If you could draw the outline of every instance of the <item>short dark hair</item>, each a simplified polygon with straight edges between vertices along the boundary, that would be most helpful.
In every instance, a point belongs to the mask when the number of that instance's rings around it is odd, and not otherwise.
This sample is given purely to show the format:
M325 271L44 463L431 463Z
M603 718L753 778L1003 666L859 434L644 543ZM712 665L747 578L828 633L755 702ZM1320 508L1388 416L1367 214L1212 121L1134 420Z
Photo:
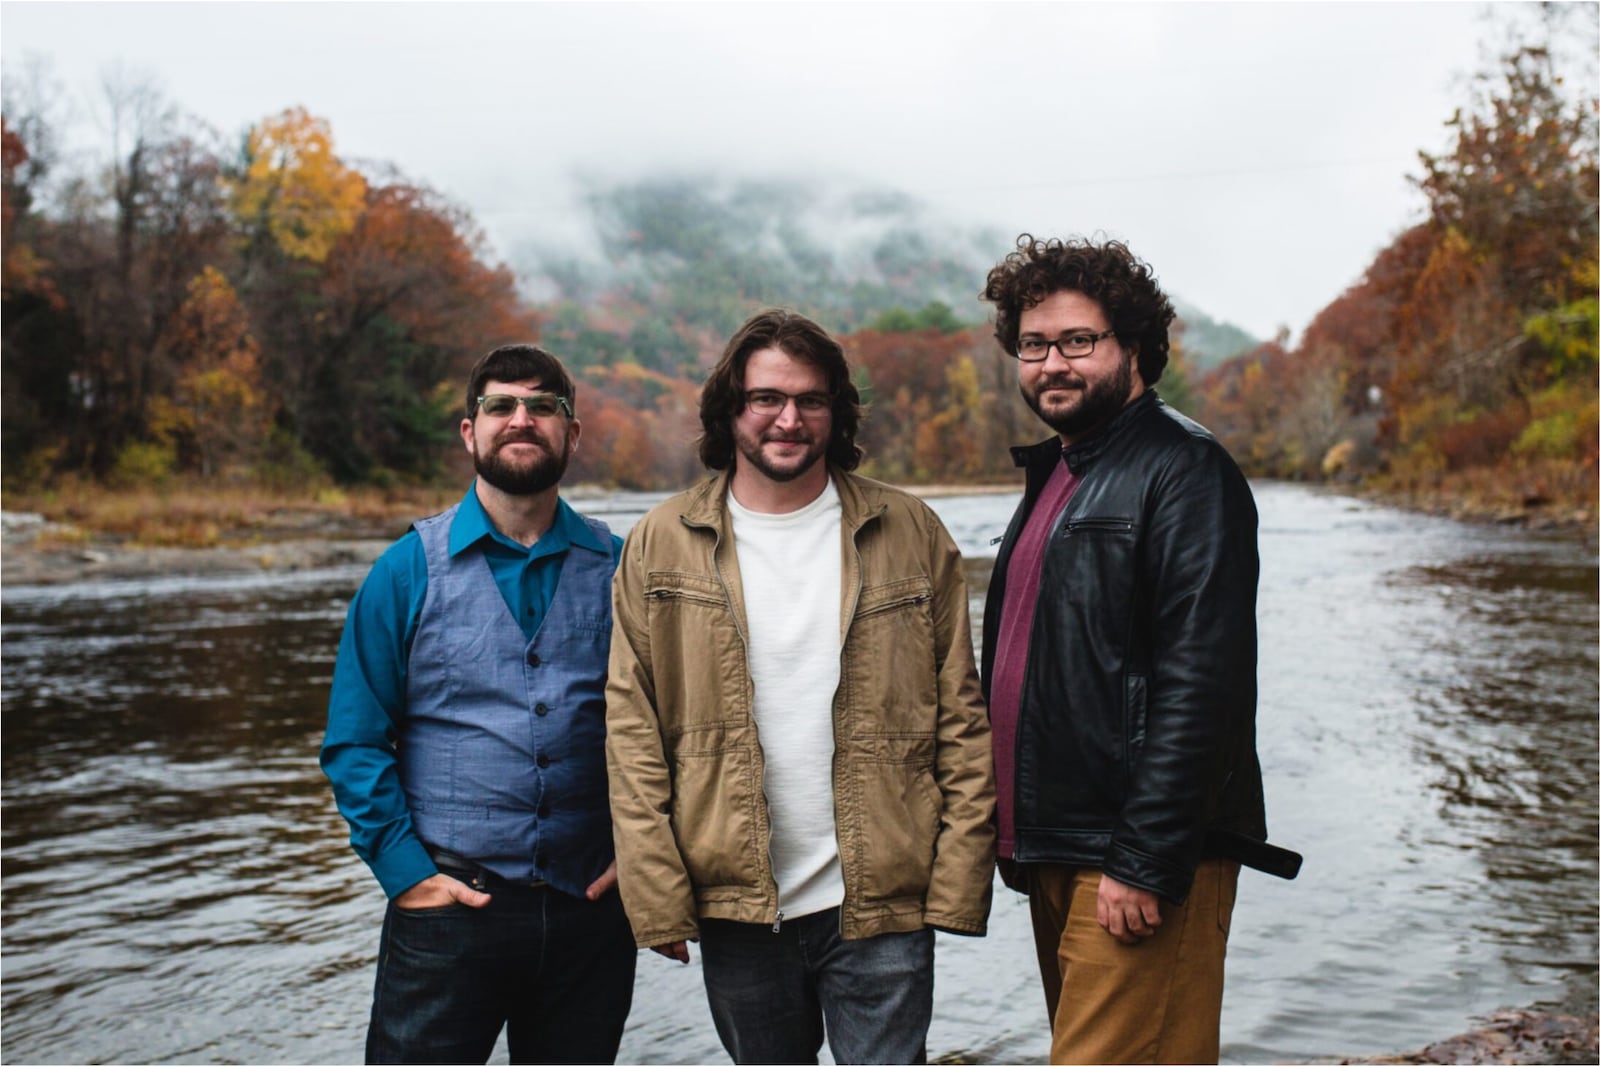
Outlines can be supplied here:
M1026 233L1017 237L1016 250L990 271L981 298L996 305L994 337L1009 354L1017 351L1021 313L1061 290L1076 291L1096 301L1104 312L1121 345L1135 347L1140 375L1145 385L1155 385L1167 365L1170 347L1169 327L1175 316L1171 302L1160 288L1149 265L1137 259L1123 243L1116 241L1098 243L1082 238L1039 240Z
M564 397L572 411L576 412L574 383L564 367L556 357L538 346L530 344L514 344L498 347L480 358L471 371L466 394L466 418L475 420L478 399L486 382L492 380L510 383L538 379L543 390Z
M744 408L744 372L751 354L773 347L824 372L832 400L832 431L826 454L828 462L845 471L855 470L863 454L855 439L860 425L861 409L859 392L850 378L850 370L843 349L819 324L796 312L775 308L764 310L745 322L729 341L719 361L701 390L700 417L703 431L698 441L699 456L706 467L722 471L733 465L735 449L733 420Z

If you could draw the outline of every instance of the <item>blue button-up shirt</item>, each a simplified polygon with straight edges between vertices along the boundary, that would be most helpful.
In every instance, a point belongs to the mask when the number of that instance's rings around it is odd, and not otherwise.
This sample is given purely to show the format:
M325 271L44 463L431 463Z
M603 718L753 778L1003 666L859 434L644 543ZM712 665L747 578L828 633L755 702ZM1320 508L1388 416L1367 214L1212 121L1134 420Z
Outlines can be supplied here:
M335 664L321 764L332 784L339 807L350 825L352 847L371 869L390 899L438 871L412 827L395 753L396 726L404 713L409 652L427 590L427 563L420 537L412 530L381 554L350 605ZM563 500L558 500L555 521L533 546L527 548L496 530L472 487L467 491L451 529L449 548L452 557L480 542L496 586L528 639L532 640L554 597L566 555L572 549L607 553L614 562L620 556L621 537L606 545Z

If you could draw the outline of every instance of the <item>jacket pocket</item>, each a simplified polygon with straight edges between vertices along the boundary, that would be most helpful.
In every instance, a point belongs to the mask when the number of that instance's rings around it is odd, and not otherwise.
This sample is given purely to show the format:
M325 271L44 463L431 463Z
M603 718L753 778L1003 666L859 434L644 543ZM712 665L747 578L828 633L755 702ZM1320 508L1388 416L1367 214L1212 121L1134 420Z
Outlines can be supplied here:
M673 756L673 793L671 817L675 837L696 892L702 895L724 887L755 888L763 881L759 856L764 850L758 838L755 805L760 794L751 753L743 748L724 748L708 750L676 751Z
M750 687L744 644L722 586L715 578L683 571L652 571L647 574L644 595L657 705L663 732L670 737L687 730L749 721Z
M936 731L938 664L935 659L931 580L924 574L916 574L862 588L846 637L841 682L851 717L848 727L853 736L880 736L931 735Z
M1059 535L1064 536L1098 533L1131 534L1135 528L1135 523L1130 519L1114 517L1088 517L1068 520L1062 524Z
M854 760L850 768L853 830L851 843L852 861L846 861L846 878L850 878L852 865L856 871L860 902L867 906L909 898L921 901L928 890L943 801L933 774L934 743L931 738L894 744L879 757Z

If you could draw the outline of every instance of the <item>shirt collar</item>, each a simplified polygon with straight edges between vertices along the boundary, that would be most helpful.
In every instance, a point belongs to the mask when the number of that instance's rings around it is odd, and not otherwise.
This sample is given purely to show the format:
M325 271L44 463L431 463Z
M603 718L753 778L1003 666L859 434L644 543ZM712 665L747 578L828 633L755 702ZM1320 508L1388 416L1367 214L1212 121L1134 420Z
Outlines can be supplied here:
M474 483L466 492L451 526L448 551L453 558L487 537L539 556L562 552L574 546L609 555L609 545L603 544L586 522L562 499L558 497L555 517L550 529L531 547L520 546L497 530L477 497Z

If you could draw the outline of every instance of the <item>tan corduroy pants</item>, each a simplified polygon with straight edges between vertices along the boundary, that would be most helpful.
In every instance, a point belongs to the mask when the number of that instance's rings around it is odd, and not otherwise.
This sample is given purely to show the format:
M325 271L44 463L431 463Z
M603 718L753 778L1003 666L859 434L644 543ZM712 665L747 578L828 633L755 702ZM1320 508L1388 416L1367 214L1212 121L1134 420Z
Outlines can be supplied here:
M1099 926L1095 912L1100 870L1044 864L1026 866L1036 947L1052 1029L1051 1063L1216 1063L1219 1055L1219 1030L1226 944L1239 869L1236 862L1209 859L1198 866L1189 897L1181 907L1161 902L1161 925L1154 935L1134 945L1121 944Z

